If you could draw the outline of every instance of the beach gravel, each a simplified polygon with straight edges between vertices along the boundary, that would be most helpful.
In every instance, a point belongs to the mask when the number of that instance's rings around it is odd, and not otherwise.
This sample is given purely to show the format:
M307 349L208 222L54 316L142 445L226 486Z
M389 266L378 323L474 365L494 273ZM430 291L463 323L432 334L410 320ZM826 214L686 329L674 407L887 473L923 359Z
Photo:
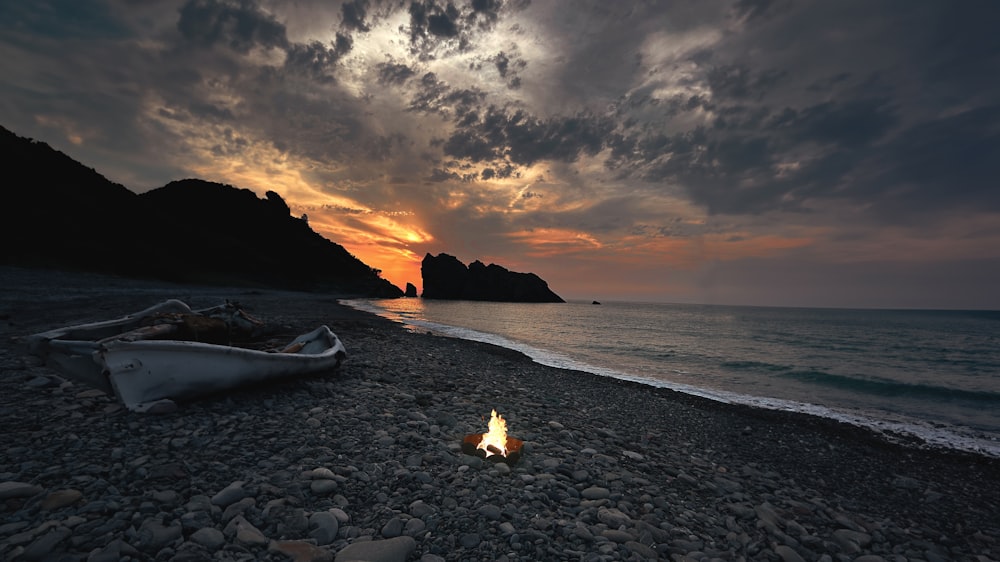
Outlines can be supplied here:
M0 559L88 561L286 560L465 560L926 561L939 560L1000 561L1000 462L980 455L920 447L918 443L806 415L723 404L666 390L538 365L517 352L403 329L385 320L341 306L333 295L265 290L182 286L81 274L0 267L0 424ZM158 414L131 413L105 394L65 379L17 346L19 337L64 325L114 318L168 299L176 297L198 308L234 299L288 339L325 323L344 341L349 357L337 371L249 387L185 402ZM463 436L484 431L493 408L506 417L510 434L525 441L521 461L509 467L462 453Z

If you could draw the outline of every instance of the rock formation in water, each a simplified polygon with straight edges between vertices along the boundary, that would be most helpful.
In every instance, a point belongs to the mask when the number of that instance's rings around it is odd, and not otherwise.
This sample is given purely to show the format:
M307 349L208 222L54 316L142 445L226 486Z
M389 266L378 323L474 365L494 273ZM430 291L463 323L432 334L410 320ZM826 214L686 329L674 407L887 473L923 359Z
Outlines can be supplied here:
M407 282L405 286L405 290L404 295L406 297L416 297L418 296L416 287L411 283Z
M435 257L428 253L422 261L421 270L423 282L423 298L434 299L468 300L510 302L566 302L548 288L548 284L534 273L524 273L512 272L501 266L495 264L485 265L477 260L467 267L454 256L442 253Z

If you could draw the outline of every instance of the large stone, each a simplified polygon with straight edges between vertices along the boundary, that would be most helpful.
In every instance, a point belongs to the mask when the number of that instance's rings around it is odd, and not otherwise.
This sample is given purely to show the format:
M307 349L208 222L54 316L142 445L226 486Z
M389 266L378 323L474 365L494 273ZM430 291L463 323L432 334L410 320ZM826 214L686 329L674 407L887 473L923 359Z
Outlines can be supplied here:
M0 500L12 498L29 497L33 496L42 492L44 489L38 486L26 483L13 481L9 481L0 483Z
M489 520L495 521L500 519L502 513L500 507L492 504L485 504L478 509L478 513L482 516Z
M779 545L774 548L776 554L782 559L782 562L805 562L803 558L792 548L786 545Z
M127 556L136 559L141 558L141 553L137 550L127 543L120 539L115 539L101 549L92 551L87 558L87 562L119 562L123 557Z
M314 480L310 483L310 489L314 494L321 495L327 495L332 493L337 490L338 486L337 482L335 480L320 479Z
M234 536L239 543L249 546L267 544L268 540L263 533L241 515L238 515L224 527L224 533L229 536Z
M387 521L381 530L382 537L387 538L392 538L397 537L402 534L404 524L400 518L394 517Z
M361 561L372 562L405 562L411 552L415 549L416 541L407 535L384 540L355 542L338 552L335 558L335 562Z
M631 520L630 517L619 510L615 508L600 508L598 512L598 520L612 528L617 528L628 523Z
M581 492L581 496L586 499L594 500L599 499L605 499L610 497L610 492L607 488L599 487L590 487L585 489Z
M406 521L403 532L406 535L415 537L425 531L426 525L422 519L413 518Z
M602 536L614 542L623 544L636 539L632 534L625 531L614 529L608 529L601 532Z
M248 492L243 487L244 481L236 481L214 495L211 499L211 503L220 507L224 508L248 496Z
M862 547L866 546L871 543L871 535L863 532L844 529L839 529L833 532L833 536L836 541L841 547L846 554L856 554L862 551Z
M251 497L246 497L228 506L223 513L222 518L223 524L227 523L234 517L243 513L248 509L256 504L255 498Z
M63 526L50 531L33 541L22 553L21 558L25 560L45 560L56 546L71 535L71 531Z
M318 545L326 545L332 543L336 538L339 531L339 522L336 516L330 512L318 512L311 515L309 519L309 524L314 529L310 532L310 536L316 540Z
M160 520L150 519L143 522L139 530L139 547L148 552L155 552L169 545L182 536L182 525L164 525Z
M625 544L626 548L633 553L643 559L652 560L657 560L659 556L657 552L651 547L635 541L627 541Z
M200 529L191 535L191 540L205 547L212 552L221 548L225 545L226 541L224 534L214 527L206 527Z
M328 468L324 467L318 467L307 473L308 477L311 479L317 479L334 480L336 477L334 473Z
M73 489L65 489L56 491L51 493L42 500L39 507L44 510L55 510L74 504L83 498L83 494L79 490Z
M281 553L290 557L295 562L329 562L333 560L334 556L332 552L328 550L304 541L294 540L277 540L271 542L268 547L268 551Z

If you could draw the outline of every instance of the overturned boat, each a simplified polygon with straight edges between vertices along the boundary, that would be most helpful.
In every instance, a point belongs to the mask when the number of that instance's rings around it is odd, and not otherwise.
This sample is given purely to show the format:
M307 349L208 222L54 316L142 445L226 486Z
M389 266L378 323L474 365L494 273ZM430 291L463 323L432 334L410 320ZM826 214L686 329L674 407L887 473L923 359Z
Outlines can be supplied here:
M261 330L263 323L245 312L235 302L195 311L182 301L171 299L136 313L117 319L60 328L28 336L24 340L30 353L44 359L47 365L70 378L115 395L130 411L146 411L154 404L167 400L186 399L230 389L247 384L336 369L346 356L346 350L337 336L325 325L295 338L284 347L268 350L232 345L234 340L251 338Z

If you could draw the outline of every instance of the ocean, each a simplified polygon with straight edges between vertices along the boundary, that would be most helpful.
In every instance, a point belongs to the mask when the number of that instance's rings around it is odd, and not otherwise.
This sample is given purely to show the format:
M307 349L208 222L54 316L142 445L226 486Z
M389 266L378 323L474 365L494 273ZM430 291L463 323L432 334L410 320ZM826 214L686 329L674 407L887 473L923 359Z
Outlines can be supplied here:
M873 428L886 434L920 438L926 443L1000 458L1000 311L880 310L816 309L620 302L541 304L446 301L403 298L345 300L344 304L400 322L410 329L485 342L521 351L540 363L668 388L724 402L802 412Z

